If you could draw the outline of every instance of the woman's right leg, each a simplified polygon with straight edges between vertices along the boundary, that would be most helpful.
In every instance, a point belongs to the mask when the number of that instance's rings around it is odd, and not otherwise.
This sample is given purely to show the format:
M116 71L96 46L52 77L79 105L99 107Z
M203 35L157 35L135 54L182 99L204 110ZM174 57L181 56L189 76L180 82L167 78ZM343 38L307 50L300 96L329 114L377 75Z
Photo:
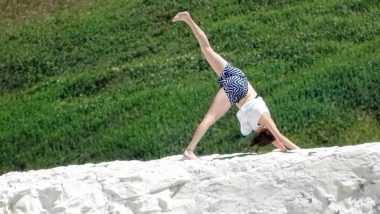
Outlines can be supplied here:
M199 43L203 55L207 61L213 69L217 74L219 76L221 75L224 69L227 64L227 61L214 51L209 43L208 39L206 35L201 29L192 19L189 13L187 12L180 12L174 17L173 21L183 21L188 24L197 40Z

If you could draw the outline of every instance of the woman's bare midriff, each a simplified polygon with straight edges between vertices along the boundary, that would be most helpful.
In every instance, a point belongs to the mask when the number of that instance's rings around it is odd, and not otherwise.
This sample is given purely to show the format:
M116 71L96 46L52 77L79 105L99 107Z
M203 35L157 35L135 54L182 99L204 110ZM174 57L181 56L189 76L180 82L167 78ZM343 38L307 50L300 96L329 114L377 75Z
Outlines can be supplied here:
M244 104L253 99L257 96L257 93L251 85L252 84L248 83L248 90L247 95L243 98L237 103L235 104L238 106L239 110Z

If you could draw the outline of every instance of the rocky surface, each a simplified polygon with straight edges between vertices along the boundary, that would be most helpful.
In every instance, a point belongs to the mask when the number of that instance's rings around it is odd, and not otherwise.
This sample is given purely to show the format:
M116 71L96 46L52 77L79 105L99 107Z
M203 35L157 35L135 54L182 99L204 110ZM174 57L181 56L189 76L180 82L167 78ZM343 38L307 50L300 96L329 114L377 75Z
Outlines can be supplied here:
M0 176L0 214L9 213L119 213L127 214L177 213L275 213L279 214L284 213L380 213L380 143L370 143L353 146L295 150L289 153L275 152L264 154L241 154L204 156L196 160L183 160L181 156L174 156L152 161L119 161L63 167L44 170L21 172L13 172Z

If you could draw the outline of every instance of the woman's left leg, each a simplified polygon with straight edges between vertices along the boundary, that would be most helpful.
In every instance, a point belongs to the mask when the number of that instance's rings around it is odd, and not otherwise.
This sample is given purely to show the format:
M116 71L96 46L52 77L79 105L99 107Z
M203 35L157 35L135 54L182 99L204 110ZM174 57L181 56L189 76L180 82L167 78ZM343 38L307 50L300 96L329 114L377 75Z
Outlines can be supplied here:
M193 152L199 142L203 136L212 125L217 121L230 109L231 105L228 98L223 89L224 88L220 88L219 91L215 97L213 102L211 106L201 122L198 126L194 134L192 139L187 148L184 152L183 155L188 158L191 159L195 159L196 157Z
M263 125L267 128L268 128L271 133L272 133L276 140L274 143L276 147L281 149L282 150L280 145L278 145L278 143L283 145L284 146L288 149L298 149L300 148L296 145L285 136L277 129L276 125L269 114L267 113L263 113L263 114L259 120L259 123Z

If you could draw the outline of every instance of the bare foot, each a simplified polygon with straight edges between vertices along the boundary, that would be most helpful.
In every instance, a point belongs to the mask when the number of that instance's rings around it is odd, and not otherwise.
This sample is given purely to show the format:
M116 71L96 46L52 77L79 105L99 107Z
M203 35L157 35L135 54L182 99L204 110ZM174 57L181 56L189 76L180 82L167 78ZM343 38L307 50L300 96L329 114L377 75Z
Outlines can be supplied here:
M189 20L190 18L191 20L190 14L186 11L182 12L180 12L174 17L172 21L174 22L179 21L183 21L185 22Z
M192 159L197 159L197 158L193 152L194 151L185 150L183 153L184 157L186 157L186 158L191 160Z

